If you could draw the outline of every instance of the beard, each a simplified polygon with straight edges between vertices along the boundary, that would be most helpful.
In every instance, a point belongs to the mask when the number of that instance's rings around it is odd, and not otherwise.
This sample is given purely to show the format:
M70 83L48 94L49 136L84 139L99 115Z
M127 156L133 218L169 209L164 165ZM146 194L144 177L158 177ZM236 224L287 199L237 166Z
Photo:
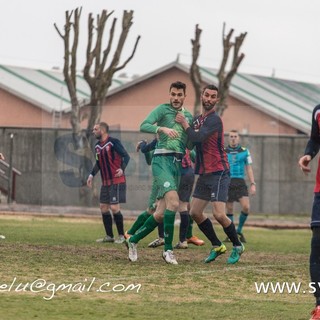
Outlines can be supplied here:
M96 137L95 138L98 140L100 140L102 136L99 134L94 136Z
M204 110L208 111L212 110L215 106L215 102L214 104L206 103L202 103L202 106Z

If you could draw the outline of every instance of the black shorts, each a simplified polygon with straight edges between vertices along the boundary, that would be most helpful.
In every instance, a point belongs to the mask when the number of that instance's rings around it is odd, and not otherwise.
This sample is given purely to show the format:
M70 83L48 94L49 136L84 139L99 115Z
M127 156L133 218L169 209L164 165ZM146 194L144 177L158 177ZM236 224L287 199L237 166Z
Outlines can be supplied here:
M187 169L183 169L182 171L179 188L178 191L179 200L183 202L189 202L192 192L194 181L195 179L194 170L191 168Z
M115 184L108 186L101 186L100 195L100 203L111 204L126 203L126 183L121 183L119 184Z
M312 210L311 223L311 228L314 227L320 227L320 193L314 193L314 198Z
M240 198L248 196L248 189L245 180L240 178L231 178L228 194L228 202L235 202L236 200L238 203Z
M220 171L215 173L200 175L197 181L193 195L193 197L199 199L213 202L217 201L222 202L227 202L228 191L230 180L230 175L229 171Z

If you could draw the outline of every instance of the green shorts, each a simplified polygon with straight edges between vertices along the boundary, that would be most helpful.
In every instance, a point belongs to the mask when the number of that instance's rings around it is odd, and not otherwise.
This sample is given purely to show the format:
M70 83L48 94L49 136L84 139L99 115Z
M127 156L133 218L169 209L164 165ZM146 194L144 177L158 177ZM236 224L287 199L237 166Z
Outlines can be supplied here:
M158 188L155 183L154 178L153 180L151 190L151 191L148 202L148 208L152 210L155 210L156 206L157 197L158 193Z
M157 199L163 198L166 193L173 190L178 191L179 186L180 182L181 172L181 159L174 157L176 156L154 156L152 162L152 171L154 182L155 187L156 185L157 191Z

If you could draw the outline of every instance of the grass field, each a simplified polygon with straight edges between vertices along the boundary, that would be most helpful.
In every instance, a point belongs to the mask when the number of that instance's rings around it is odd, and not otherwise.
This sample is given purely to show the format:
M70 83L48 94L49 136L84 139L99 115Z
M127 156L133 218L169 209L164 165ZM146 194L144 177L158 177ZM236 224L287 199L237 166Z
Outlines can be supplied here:
M189 246L188 250L175 250L179 265L175 266L165 264L161 257L162 248L150 249L146 245L156 237L155 232L140 243L138 248L139 260L134 263L128 262L126 246L117 244L98 244L94 240L103 235L103 228L100 219L79 219L0 216L1 233L6 234L6 239L0 241L0 263L1 269L0 292L0 320L33 319L100 319L173 319L235 319L246 320L283 319L290 320L309 319L309 314L314 304L314 299L308 286L309 282L308 262L311 232L307 230L277 230L246 228L247 245L246 250L238 264L229 266L225 263L230 250L211 264L202 263L211 248L208 242L202 247ZM255 283L278 283L290 286L294 283L300 291L296 293L289 293L290 287L282 293L257 293ZM220 226L216 226L219 236L224 239ZM196 226L193 232L200 237L200 232ZM231 245L227 243L228 250Z

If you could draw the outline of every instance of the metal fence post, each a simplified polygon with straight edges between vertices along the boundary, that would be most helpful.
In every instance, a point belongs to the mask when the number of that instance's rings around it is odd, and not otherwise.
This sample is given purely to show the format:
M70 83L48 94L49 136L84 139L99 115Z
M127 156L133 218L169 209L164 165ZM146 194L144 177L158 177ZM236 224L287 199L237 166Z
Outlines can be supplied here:
M10 144L9 157L9 161L8 184L8 195L7 200L8 204L12 202L12 196L11 198L12 189L11 191L12 179L12 171L13 165L12 167L13 151L13 141L14 135L12 132L10 135Z

